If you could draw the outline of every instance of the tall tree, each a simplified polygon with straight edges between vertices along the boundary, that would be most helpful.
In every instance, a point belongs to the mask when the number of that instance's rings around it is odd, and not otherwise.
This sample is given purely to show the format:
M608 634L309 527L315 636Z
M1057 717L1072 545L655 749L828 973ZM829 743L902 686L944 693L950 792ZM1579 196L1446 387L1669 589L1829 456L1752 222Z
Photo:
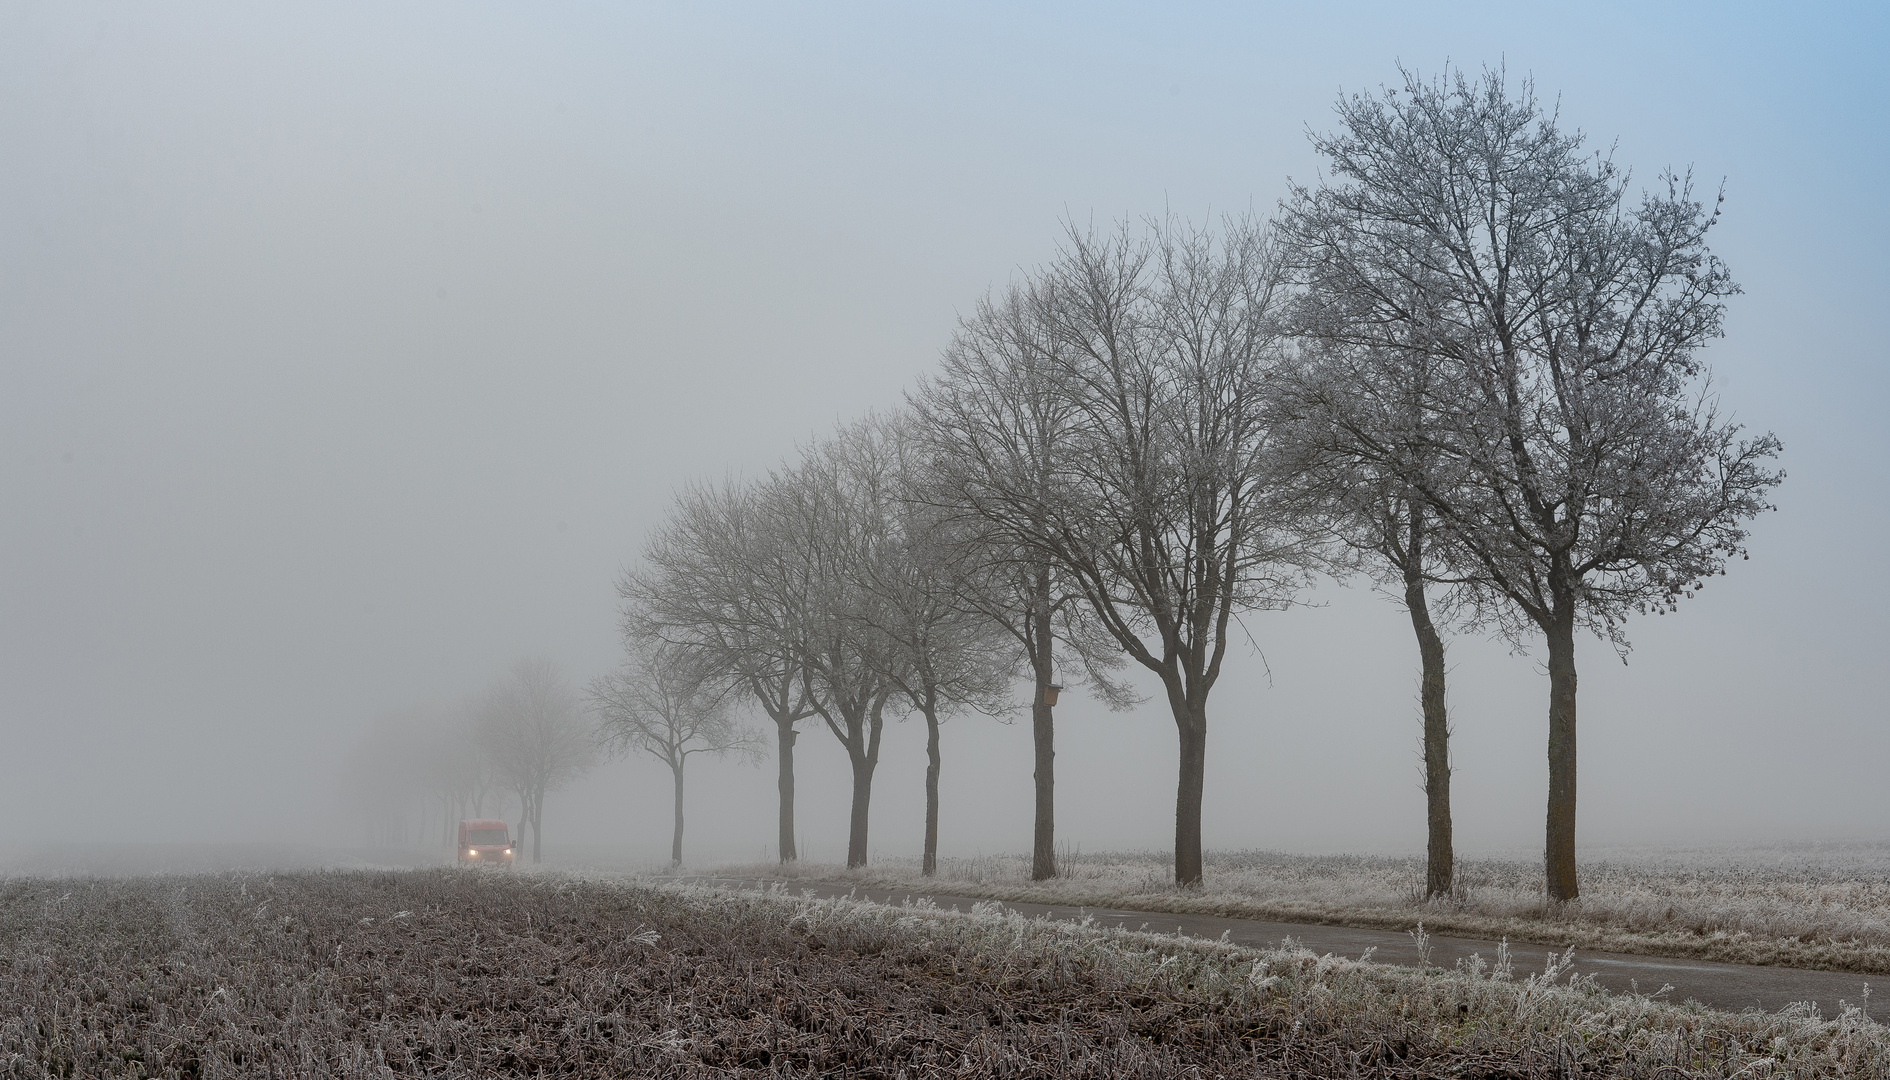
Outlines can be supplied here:
M816 715L813 684L802 667L797 647L807 599L780 546L785 538L770 530L751 487L731 482L687 487L678 494L669 517L643 548L644 566L618 580L627 633L649 633L697 651L751 694L776 728L778 855L782 863L796 860L794 754L800 721Z
M1013 640L1031 677L1034 800L1032 878L1041 881L1055 876L1055 701L1063 682L1087 681L1111 708L1125 708L1135 698L1108 673L1121 665L1121 651L1086 612L1081 593L1039 541L1051 516L1052 486L1065 470L1080 412L1058 383L1060 345L1041 309L1042 296L1015 286L1000 297L985 297L960 325L944 355L940 374L925 381L909 398L924 462L911 497L937 512L936 528L948 530L960 557L959 601L997 626ZM1076 662L1061 670L1057 657L1059 643Z
M1435 361L1421 353L1347 347L1321 338L1320 299L1303 293L1282 324L1307 342L1300 364L1281 394L1282 418L1294 444L1302 515L1336 541L1335 573L1361 569L1403 602L1418 642L1427 841L1426 897L1448 897L1454 881L1454 850L1450 795L1451 772L1444 641L1434 615L1428 586L1439 581L1453 589L1445 594L1444 610L1454 612L1464 571L1452 563L1462 561L1408 477L1422 476L1428 489L1442 493L1451 489L1436 455L1427 445L1435 400L1429 384L1440 375ZM1305 325L1298 325L1301 308L1310 311Z
M990 355L1015 410L1028 411L1033 390L1053 420L1054 452L1035 457L1047 471L1007 468L965 470L966 501L1018 546L1056 568L1095 621L1126 654L1159 678L1179 733L1175 875L1183 886L1201 883L1201 820L1209 694L1218 679L1236 613L1286 605L1304 579L1304 542L1272 504L1276 479L1267 394L1276 357L1271 322L1278 281L1276 264L1260 224L1244 218L1228 222L1222 234L1165 221L1107 236L1071 228L1057 259L1023 286L1016 309L1027 348L992 349ZM971 421L965 443L984 442L974 453L1000 460L1008 451L991 423Z
M1202 881L1202 818L1209 693L1219 679L1236 612L1287 606L1304 580L1305 546L1294 518L1273 506L1280 483L1269 421L1271 378L1278 358L1272 324L1279 283L1277 264L1262 225L1249 219L1229 220L1220 234L1170 221L1152 222L1139 238L1126 227L1112 237L1070 230L1065 248L1040 283L1053 333L1063 344L1059 379L1082 411L1076 469L1066 476L1044 542L1070 573L1099 620L1131 658L1159 678L1177 726L1180 755L1176 811L1175 870L1177 884L1196 887Z
M950 715L970 710L997 716L1009 712L1011 681L1017 669L1016 656L999 627L965 602L978 554L920 497L925 475L907 417L875 416L843 428L835 438L836 452L848 459L856 472L886 471L890 496L866 508L884 514L882 541L872 547L864 578L876 602L860 613L884 640L884 648L870 653L882 661L881 673L911 710L922 717L928 729L922 876L936 873L939 820L939 783L942 767L941 722Z
M871 569L887 542L885 508L891 497L889 469L884 461L847 454L836 441L824 441L807 447L798 461L775 470L756 493L757 511L766 517L783 605L796 611L794 659L802 675L806 699L846 751L853 775L848 848L848 867L865 866L872 781L879 758L885 708L896 688L884 677L893 647L880 627L885 621L877 609L882 602L867 585Z
M730 706L730 690L718 669L699 651L666 643L645 633L626 637L627 660L617 670L593 680L589 689L590 706L597 718L602 742L617 751L646 754L666 764L672 773L674 800L671 864L681 866L684 823L684 773L690 755L724 756L732 752L758 757L762 745L755 734L737 723Z
M520 799L520 821L515 842L522 846L527 826L531 829L533 862L542 861L542 815L546 796L589 770L597 754L591 726L584 719L581 699L554 662L543 658L522 659L489 691L481 713L480 733L497 776Z
M1747 521L1762 510L1781 474L1766 467L1781 446L1771 434L1741 440L1738 425L1719 417L1698 350L1722 332L1725 300L1738 289L1705 240L1720 210L1702 205L1686 177L1665 172L1655 189L1631 201L1628 175L1560 129L1526 81L1513 94L1499 69L1472 81L1459 71L1428 82L1407 71L1402 88L1339 100L1339 130L1312 139L1327 162L1327 179L1294 189L1281 218L1317 309L1305 312L1322 337L1345 347L1425 354L1449 374L1430 384L1428 415L1449 420L1430 429L1425 444L1445 466L1444 483L1416 473L1402 477L1476 569L1470 593L1479 613L1518 640L1539 633L1547 646L1550 689L1545 867L1548 896L1559 903L1580 895L1576 867L1576 628L1589 627L1626 651L1623 621L1632 611L1671 610L1744 549Z

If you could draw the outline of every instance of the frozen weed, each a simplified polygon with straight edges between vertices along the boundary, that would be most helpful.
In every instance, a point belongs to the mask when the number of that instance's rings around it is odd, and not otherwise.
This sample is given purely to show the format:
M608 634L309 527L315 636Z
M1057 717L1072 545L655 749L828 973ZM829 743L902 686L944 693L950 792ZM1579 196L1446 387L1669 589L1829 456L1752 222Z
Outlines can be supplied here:
M1425 931L1423 921L1419 920L1416 928L1408 933L1413 941L1418 959L1418 966L1420 970L1430 970L1432 949L1430 942L1430 935Z

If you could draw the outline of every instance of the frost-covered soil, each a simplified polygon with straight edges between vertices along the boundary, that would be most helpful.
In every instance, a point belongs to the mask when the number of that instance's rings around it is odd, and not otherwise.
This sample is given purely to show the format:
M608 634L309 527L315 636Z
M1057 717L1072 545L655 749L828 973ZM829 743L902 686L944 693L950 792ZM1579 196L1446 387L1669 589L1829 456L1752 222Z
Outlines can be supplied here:
M1890 1076L1890 1034L1854 1009L1841 1016L1716 1014L1516 973L1418 972L1290 951L1266 951L979 914L547 874L436 870L87 879L17 878L0 882L0 1076L675 1076L1046 1077L1227 1076L1678 1077Z
M1560 947L1890 975L1890 846L1835 844L1725 849L1600 851L1580 866L1582 899L1558 908L1546 904L1540 860L1460 859L1456 895L1446 901L1422 901L1422 859L1368 856L1309 856L1264 852L1208 852L1204 888L1186 891L1172 885L1172 863L1165 853L1065 853L1058 879L1032 883L1026 857L941 858L937 877L922 879L916 860L882 859L859 871L821 864L731 866L714 872L756 877L815 879L1029 902L1116 907L1405 930L1422 923L1434 934L1526 941Z

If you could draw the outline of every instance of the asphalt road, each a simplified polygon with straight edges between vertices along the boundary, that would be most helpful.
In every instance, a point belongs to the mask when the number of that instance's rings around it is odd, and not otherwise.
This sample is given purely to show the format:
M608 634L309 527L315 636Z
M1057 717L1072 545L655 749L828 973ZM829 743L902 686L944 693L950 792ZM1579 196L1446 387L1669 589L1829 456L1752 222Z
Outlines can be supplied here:
M1862 1005L1868 975L1598 952L1576 951L1572 973L1593 976L1611 991L1655 992L1668 985L1673 988L1666 998L1680 1003L1691 999L1714 1009L1776 1011L1798 1002L1815 1002L1824 1016L1837 1016L1841 1001ZM1097 925L1213 939L1226 935L1233 943L1257 947L1279 947L1287 937L1317 953L1356 958L1370 948L1372 962L1417 966L1417 945L1408 933L1196 915L1004 902L1003 909L1029 916L1072 921L1091 916ZM785 883L792 894L810 888L818 897L848 896L893 905L927 896L941 908L969 911L980 899L954 895L791 881ZM1476 953L1487 962L1494 960L1499 942L1433 935L1429 943L1431 965L1448 968ZM1543 969L1551 951L1543 946L1511 943L1509 951L1517 980ZM765 879L704 878L701 883L757 889L774 883ZM1876 976L1880 987L1890 986L1890 977Z

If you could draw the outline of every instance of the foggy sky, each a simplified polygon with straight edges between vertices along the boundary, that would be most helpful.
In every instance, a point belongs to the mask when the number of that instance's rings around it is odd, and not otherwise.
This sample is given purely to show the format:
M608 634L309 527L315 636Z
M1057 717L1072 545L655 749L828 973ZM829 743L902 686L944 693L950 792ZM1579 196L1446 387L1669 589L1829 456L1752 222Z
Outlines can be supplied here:
M1890 22L1880 7L1442 5L1448 16L1393 3L1333 14L1216 7L749 6L3 5L0 17L0 849L55 841L355 839L335 797L342 755L374 717L476 691L523 654L550 655L581 681L616 662L614 581L683 480L760 472L836 421L896 403L980 293L1050 255L1061 220L1272 209L1288 179L1316 176L1306 128L1330 129L1335 96L1396 81L1399 61L1423 71L1504 63L1648 184L1669 163L1728 194L1713 244L1745 289L1707 357L1728 410L1785 440L1788 477L1741 561L1675 615L1635 620L1628 665L1595 638L1581 639L1581 839L1609 843L1890 837L1882 544L1890 530L1884 310ZM1421 851L1416 649L1403 611L1364 587L1320 586L1300 611L1258 614L1210 703L1206 846ZM1457 835L1464 851L1533 850L1542 842L1547 686L1539 656L1460 636L1450 646ZM1159 700L1124 715L1069 696L1059 712L1059 837L1088 849L1166 847L1172 840L1176 734ZM966 717L944 729L943 855L1028 849L1029 727ZM668 774L648 763L612 765L546 805L547 842L667 846ZM688 847L701 856L763 855L773 837L773 769L709 763L692 772ZM920 841L923 726L890 724L874 796L873 849L912 854ZM846 759L816 728L800 741L800 818L814 859L844 853Z

